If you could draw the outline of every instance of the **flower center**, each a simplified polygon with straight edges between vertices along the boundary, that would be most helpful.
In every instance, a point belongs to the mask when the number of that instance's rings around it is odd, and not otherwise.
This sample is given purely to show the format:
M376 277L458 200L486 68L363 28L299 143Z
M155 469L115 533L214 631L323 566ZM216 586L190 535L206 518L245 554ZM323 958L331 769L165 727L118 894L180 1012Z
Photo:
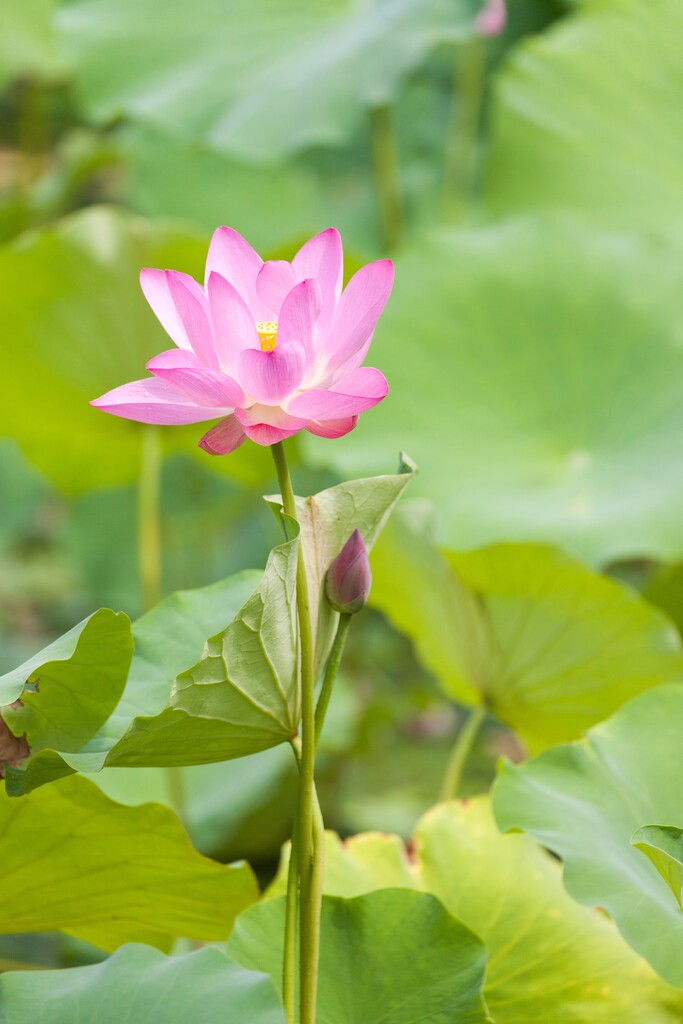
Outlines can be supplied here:
M269 321L265 322L257 322L256 327L259 338L261 351L271 351L276 348L277 340L277 334L278 324L274 321Z

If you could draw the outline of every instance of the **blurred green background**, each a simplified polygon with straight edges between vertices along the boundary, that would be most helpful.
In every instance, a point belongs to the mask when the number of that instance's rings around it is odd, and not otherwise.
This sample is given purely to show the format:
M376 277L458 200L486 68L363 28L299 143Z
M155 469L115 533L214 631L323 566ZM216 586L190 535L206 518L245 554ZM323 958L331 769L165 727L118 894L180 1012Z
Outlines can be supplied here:
M239 569L262 566L277 533L260 495L277 490L267 452L249 444L232 456L214 460L197 449L198 428L164 428L157 434L90 409L88 399L143 374L144 361L166 345L136 281L141 266L171 267L201 275L210 231L222 223L239 229L267 257L289 258L307 237L332 224L343 232L348 276L363 262L390 254L397 269L395 292L378 330L369 361L386 372L392 393L350 436L335 442L297 437L295 487L306 494L349 476L392 472L403 448L421 465L407 511L433 523L438 538L459 550L501 541L545 541L636 585L680 621L683 616L683 330L683 9L677 0L509 0L505 31L487 39L476 31L482 0L217 0L60 0L0 0L0 310L4 359L0 387L0 672L13 666L100 605L140 615L155 590L139 561L141 510L154 503L156 473L160 474L161 594L209 583ZM326 822L343 833L375 827L408 834L418 814L436 799L449 748L463 718L380 611L370 610L355 624L320 768ZM188 827L200 850L221 858L249 857L266 878L288 829L294 776L287 751L281 748L241 761L184 771ZM485 788L500 753L517 756L520 741L492 722L482 736L464 782L465 792ZM119 800L171 799L160 771L111 769L96 780Z

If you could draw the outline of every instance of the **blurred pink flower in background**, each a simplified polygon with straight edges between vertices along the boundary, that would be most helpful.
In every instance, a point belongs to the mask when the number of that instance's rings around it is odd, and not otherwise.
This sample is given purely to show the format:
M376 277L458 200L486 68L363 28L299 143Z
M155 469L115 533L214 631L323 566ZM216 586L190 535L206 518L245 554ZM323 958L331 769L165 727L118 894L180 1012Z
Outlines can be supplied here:
M483 36L494 36L500 34L505 27L507 16L506 5L505 0L486 0L483 8L475 20L475 27L477 32Z
M114 415L146 423L177 425L222 418L202 438L199 445L210 454L225 454L237 448L247 437L261 445L269 446L304 429L323 437L341 437L355 427L359 415L385 398L389 387L381 371L361 366L393 284L393 264L387 259L361 267L342 292L343 255L340 234L332 227L306 242L291 261L263 261L245 239L230 227L220 227L213 235L207 258L205 288L183 272L148 269L141 272L141 287L155 314L177 347L151 358L146 367L154 376L118 387L90 403Z

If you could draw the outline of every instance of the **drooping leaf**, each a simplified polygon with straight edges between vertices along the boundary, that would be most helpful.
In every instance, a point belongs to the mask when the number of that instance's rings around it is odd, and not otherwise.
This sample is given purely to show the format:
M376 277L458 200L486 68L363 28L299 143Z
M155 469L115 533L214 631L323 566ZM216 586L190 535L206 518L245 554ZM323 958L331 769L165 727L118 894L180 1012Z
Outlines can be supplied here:
M402 455L398 473L342 483L305 499L296 497L297 514L301 527L301 541L304 553L314 636L317 640L316 653L316 670L320 670L329 651L339 618L325 597L325 578L329 567L355 529L361 532L367 549L371 550L403 492L417 472L417 468L408 456ZM279 515L280 497L268 499L275 513Z
M440 551L425 535L408 527L404 516L394 517L377 544L372 559L374 579L371 601L413 640L419 657L452 699L469 704L485 704L492 714L516 730L534 751L578 736L642 690L683 676L683 658L678 634L667 618L624 585L595 573L553 548L529 544L502 544L470 552Z
M75 55L82 102L90 115L103 121L123 115L192 137L239 156L269 162L316 143L335 144L344 141L367 107L391 101L401 81L441 41L467 36L480 6L478 0L409 0L400 4L387 0L366 4L343 0L322 4L309 0L285 7L268 0L199 1L188 23L186 6L176 0L165 5L163 33L159 32L158 12L151 0L65 0L58 21L65 43Z
M229 935L235 916L258 899L258 886L247 863L223 866L196 853L179 821L169 809L153 803L129 808L114 803L86 778L64 778L17 801L0 793L0 856L3 866L3 899L0 911L0 932L13 933L59 929L109 950L129 941L143 941L167 950L178 936L204 941L222 940Z
M683 911L683 829L677 827L652 825L640 828L631 839L631 843L649 858L672 890Z
M485 1024L490 1021L481 996L486 962L486 950L476 935L449 914L434 896L400 889L387 889L350 899L326 896L322 899L321 950L317 1021L321 1024L364 1024L381 1020L397 1024L447 1024ZM285 901L277 898L255 906L240 916L228 944L229 955L248 968L268 971L276 985L281 985L282 943Z
M202 277L207 241L167 224L151 224L114 209L91 208L63 220L58 225L25 235L0 250L0 270L4 283L0 300L0 315L13 341L0 382L0 430L17 438L28 458L62 489L73 492L95 486L132 482L139 474L141 425L91 409L87 402L116 386L146 376L145 361L169 346L169 341L143 297L137 277L144 266L177 268ZM228 460L212 460L201 451L196 457L238 479L254 482L271 474L268 451L247 445ZM184 428L162 428L165 447L176 446L194 453L201 431L199 426Z
M683 146L680 129L680 112L683 101L683 81L678 44L683 28L683 10L677 0L643 3L638 0L618 0L608 3L581 4L585 9L545 33L525 41L504 68L495 90L491 153L486 182L486 200L494 213L556 207L571 208L613 226L665 233L679 245L683 204Z
M261 578L258 572L244 572L204 588L171 595L134 624L135 653L120 702L112 701L105 713L101 728L78 748L76 753L46 749L37 753L25 764L8 772L8 789L15 795L75 771L97 771L103 766L110 751L136 716L154 716L160 713L168 701L174 677L200 658L206 638L219 630L239 609Z
M631 844L631 836L647 821L683 822L680 786L680 725L683 714L683 686L676 684L657 688L633 700L605 723L594 728L583 742L552 748L520 767L506 763L494 788L494 809L499 826L504 829L523 828L563 859L565 886L577 901L605 908L611 914L625 939L670 983L683 989L683 912L657 868Z
M360 834L342 843L334 833L327 833L324 892L346 898L395 885L432 892L452 914L479 934L490 953L483 995L495 1024L526 1024L534 1019L560 1024L612 1024L617 1020L624 1024L675 1024L683 1009L683 996L659 980L646 963L626 946L611 921L573 902L563 889L559 864L527 836L502 836L495 826L487 798L442 804L429 811L417 825L409 853L399 837L376 833ZM269 896L284 892L286 863L285 858Z
M115 613L108 609L100 609L25 663L0 678L0 707L3 720L16 737L25 736L29 747L36 751L55 745L66 751L78 750L93 737L112 712L123 692L133 651L133 643L129 618L123 613Z
M0 1023L5 1024L25 1024L39 1020L44 1024L62 1024L66 1021L77 1021L81 1024L120 1024L125 1020L133 1024L171 1024L188 1021L198 1024L215 1024L227 1020L231 1024L285 1024L284 1012L272 982L265 975L245 970L231 962L219 948L205 948L181 957L168 957L143 945L128 945L100 964L58 971L18 972L0 976Z
M645 239L616 235L575 220L542 216L471 230L445 230L428 238L396 261L397 287L379 323L371 351L372 364L381 368L391 385L391 395L348 435L331 445L311 439L307 448L318 461L334 464L345 477L378 472L402 436L422 471L413 493L435 501L446 544L460 549L508 539L556 542L598 562L634 555L673 556L683 550L683 521L678 513L683 499L683 352L679 340L680 297L683 280L682 263Z

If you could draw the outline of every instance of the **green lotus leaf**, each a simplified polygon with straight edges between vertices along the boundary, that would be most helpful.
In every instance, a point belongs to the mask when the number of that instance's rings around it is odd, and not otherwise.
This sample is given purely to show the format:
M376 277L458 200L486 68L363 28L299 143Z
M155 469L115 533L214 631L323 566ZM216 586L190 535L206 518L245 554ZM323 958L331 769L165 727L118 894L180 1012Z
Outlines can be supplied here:
M672 623L625 585L601 576L554 548L530 544L501 544L470 552L441 551L421 532L409 527L403 514L393 518L373 551L373 588L370 601L414 642L420 661L434 674L449 697L466 704L482 705L517 732L536 751L563 740L574 739L643 690L683 676L680 638Z
M544 541L566 547L596 563L631 556L673 557L683 551L683 417L683 355L679 327L683 266L669 252L643 238L614 234L569 217L537 216L469 230L445 229L422 240L396 261L397 287L378 325L369 360L386 374L392 389L386 401L363 417L357 429L331 446L312 438L306 443L309 455L322 463L333 462L344 477L378 473L395 448L397 438L405 437L421 472L412 493L435 501L445 543L461 549L504 540Z
M36 971L11 973L0 976L0 1021L4 1024L28 1024L39 1019L42 1024L58 1024L78 1020L79 1024L120 1024L124 1021L158 1024L191 1021L195 1024L216 1024L225 1020L232 1024L285 1024L284 1012L271 980L264 975L245 970L232 963L219 948L207 948L179 957L168 957L143 945L128 945L101 964L58 971Z
M23 0L19 4L9 3L3 4L0 37L0 87L4 88L13 79L26 76L49 80L61 77L67 70L68 62L60 42L54 21L59 0Z
M608 721L592 729L584 741L552 748L520 767L505 763L493 790L494 810L501 829L525 829L563 859L566 890L579 902L605 908L613 918L626 941L669 983L683 989L683 912L658 868L631 843L631 836L648 821L683 822L680 786L680 725L683 714L683 685L674 684L657 688L634 699Z
M672 890L683 911L683 829L669 826L655 826L640 827L631 839L631 843L649 858Z
M114 803L86 778L64 778L17 801L0 793L0 855L3 865L4 893L0 915L0 929L4 934L59 929L108 950L130 941L141 941L168 950L177 936L210 942L228 937L235 917L258 898L258 886L247 863L224 866L196 853L179 821L169 809L153 803L129 808Z
M450 915L434 896L401 889L386 889L349 899L325 896L322 904L320 969L317 1024L365 1024L381 1020L395 1024L420 1024L427 1021L442 1024L492 1024L486 1012L481 994L486 964L486 949L476 935ZM281 986L285 899L275 899L255 906L240 916L228 944L228 954L245 967L268 972L277 986Z
M285 7L269 0L199 1L189 22L185 5L178 0L169 0L164 7L164 32L159 32L158 10L151 0L66 0L60 12L59 26L64 43L74 55L81 101L90 117L106 121L123 115L191 138L207 140L215 147L243 157L269 162L316 143L335 144L345 141L365 108L392 101L401 82L439 42L468 36L480 6L477 0L412 0L398 4L390 0L365 5L346 0L322 4L309 0Z
M36 751L55 745L66 751L78 750L93 737L114 709L124 689L133 651L130 622L126 614L100 609L25 663L0 678L0 708L5 727L6 743L12 744L6 730ZM0 758L8 763L8 773L19 761L11 755Z
M433 893L453 915L478 933L489 951L484 997L495 1024L526 1024L534 1019L559 1024L643 1024L675 1024L683 1011L683 995L665 984L622 940L613 924L604 916L575 903L563 889L560 866L527 835L502 836L494 823L488 798L442 804L429 811L418 824L408 850L399 837L376 833L360 834L343 842L332 832L327 833L324 892L349 898L387 887L415 888ZM268 896L276 896L286 890L286 855ZM240 919L258 914L255 907Z
M96 486L130 483L139 474L143 425L99 412L87 402L118 385L144 377L146 360L170 346L168 339L145 300L137 281L141 267L168 267L202 276L208 241L164 222L151 224L112 208L89 208L47 228L24 235L0 250L0 270L4 283L0 300L0 314L13 343L7 353L7 367L0 380L0 429L17 439L28 458L63 490L73 492ZM228 459L212 459L199 451L196 456L216 470L253 484L272 475L269 452L249 444ZM161 428L164 446L196 451L202 425L188 428Z
M208 636L215 634L241 607L262 577L259 572L243 572L205 588L172 594L133 625L135 651L121 699L116 703L119 694L107 705L102 726L77 748L77 753L48 749L37 752L19 767L8 769L7 788L14 795L19 795L45 783L76 771L97 771L103 767L110 752L136 717L159 715L167 703L174 678L199 659ZM188 739L195 753L197 747Z
M602 223L665 235L680 245L683 203L683 143L679 129L683 90L683 78L677 42L683 32L683 10L677 0L643 3L639 0L618 0L608 3L582 3L583 10L539 36L525 40L507 62L494 89L492 144L485 181L486 202L493 213L561 207L581 212Z

